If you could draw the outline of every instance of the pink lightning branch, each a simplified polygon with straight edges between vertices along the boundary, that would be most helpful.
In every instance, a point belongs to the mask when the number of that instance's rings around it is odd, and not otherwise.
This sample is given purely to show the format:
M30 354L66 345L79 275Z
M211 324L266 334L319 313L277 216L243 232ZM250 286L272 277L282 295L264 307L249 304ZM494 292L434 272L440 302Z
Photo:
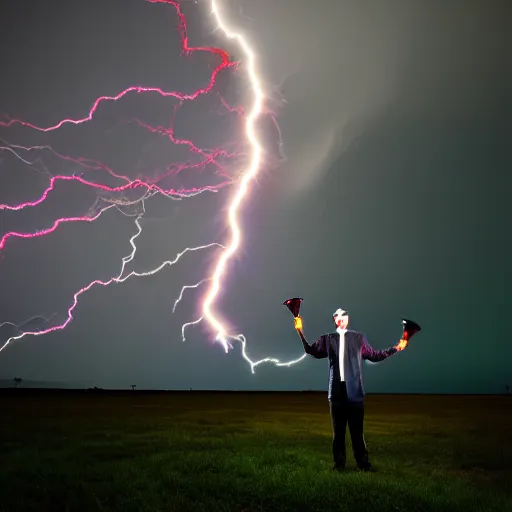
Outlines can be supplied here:
M171 0L148 0L149 3L167 4L175 9L181 41L182 54L186 56L196 52L207 52L219 61L213 70L206 86L188 94L151 87L131 86L113 96L102 96L96 99L86 116L76 119L66 118L51 126L43 127L17 119L0 120L0 128L8 129L17 124L41 132L53 132L65 125L81 125L92 120L102 102L115 102L130 94L156 93L162 97L172 97L179 102L178 106L213 93L218 75L224 70L242 68L249 78L251 103L247 111L240 107L233 108L221 97L221 103L225 109L243 116L245 144L248 148L248 155L219 148L204 150L195 145L193 141L176 137L172 122L171 127L153 126L135 119L135 123L149 132L165 137L174 144L183 146L200 158L200 162L172 165L156 179L131 179L97 160L66 155L55 151L49 146L27 146L0 142L0 151L9 152L25 163L30 163L21 153L39 152L46 151L63 161L78 165L86 171L104 171L111 177L122 182L117 186L108 186L80 176L57 175L50 178L47 186L38 198L18 204L0 204L0 211L18 211L39 206L49 198L57 183L74 181L97 191L110 194L141 192L136 200L105 200L103 206L93 214L56 219L50 227L34 232L9 232L0 237L0 251L4 251L10 238L28 239L47 235L55 231L62 224L76 222L94 222L106 211L116 207L123 214L122 205L138 203L142 210L135 217L136 232L129 241L131 248L130 253L122 259L119 275L108 280L94 280L75 293L65 321L60 324L33 330L24 330L22 325L15 326L9 322L0 323L0 329L6 325L18 328L18 334L10 337L0 348L0 353L12 342L28 336L38 336L65 329L71 321L80 296L95 286L104 286L121 283L130 278L153 275L167 266L176 264L186 253L209 249L217 250L218 256L211 275L200 280L194 284L184 286L174 304L173 313L187 289L195 289L209 284L201 305L202 317L182 325L182 336L185 341L185 328L205 321L216 338L227 353L234 340L242 344L242 356L250 365L252 372L260 363L269 362L279 366L289 366L302 360L304 356L284 363L274 358L265 358L258 361L251 360L247 353L247 343L244 336L231 334L215 309L215 303L229 268L229 261L242 243L242 230L240 222L240 215L244 200L250 190L251 183L261 168L264 151L257 130L258 122L265 113L264 104L265 99L254 51L244 35L238 32L228 23L217 0L210 0L211 13L223 35L237 44L243 56L241 64L232 60L226 51L211 47L193 47L189 45L186 20L178 3ZM211 242L182 250L173 259L164 261L154 269L144 272L125 272L126 265L134 259L136 251L136 240L143 230L140 221L145 212L145 201L157 193L175 199L181 199L207 192L214 192L225 186L231 186L233 190L228 207L227 222L230 232L228 243ZM195 168L203 168L207 165L213 165L222 181L213 185L177 189L167 188L160 184L167 176ZM232 178L230 172L219 163L219 159L236 161L244 156L247 162L238 173L239 179Z

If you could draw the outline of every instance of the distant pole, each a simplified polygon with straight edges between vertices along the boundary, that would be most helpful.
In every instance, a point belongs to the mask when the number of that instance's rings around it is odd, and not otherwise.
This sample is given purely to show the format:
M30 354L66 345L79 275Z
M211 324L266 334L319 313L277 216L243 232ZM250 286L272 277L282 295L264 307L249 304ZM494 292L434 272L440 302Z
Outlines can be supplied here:
M136 385L134 384L131 385L133 391L135 391Z
M17 389L22 380L21 378L16 377L13 379L15 384L15 388Z
M506 387L506 394L509 395L510 393L510 387L508 384L504 387Z

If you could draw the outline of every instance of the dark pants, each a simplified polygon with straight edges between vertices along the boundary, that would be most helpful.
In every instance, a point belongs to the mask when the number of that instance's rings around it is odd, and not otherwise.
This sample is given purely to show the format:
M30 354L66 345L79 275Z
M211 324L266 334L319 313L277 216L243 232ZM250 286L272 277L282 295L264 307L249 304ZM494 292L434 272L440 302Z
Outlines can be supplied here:
M345 444L346 430L347 422L349 427L354 455L358 467L363 468L368 462L368 453L363 435L364 409L364 402L349 402L346 395L346 390L345 383L343 383L343 391L340 397L335 401L330 401L330 409L333 432L333 454L334 464L339 467L344 467L346 462L346 448Z

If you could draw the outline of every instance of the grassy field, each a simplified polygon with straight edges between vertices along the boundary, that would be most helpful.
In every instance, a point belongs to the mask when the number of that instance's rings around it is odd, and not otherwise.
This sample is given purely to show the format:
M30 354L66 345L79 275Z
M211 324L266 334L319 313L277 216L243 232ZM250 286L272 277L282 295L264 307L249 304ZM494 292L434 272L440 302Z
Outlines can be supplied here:
M365 436L376 473L356 473L347 434L348 470L340 474L331 472L331 430L326 393L153 393L53 392L21 390L0 391L0 511L152 511L231 511L235 512L292 511L409 511L512 511L512 397L402 396L366 396Z

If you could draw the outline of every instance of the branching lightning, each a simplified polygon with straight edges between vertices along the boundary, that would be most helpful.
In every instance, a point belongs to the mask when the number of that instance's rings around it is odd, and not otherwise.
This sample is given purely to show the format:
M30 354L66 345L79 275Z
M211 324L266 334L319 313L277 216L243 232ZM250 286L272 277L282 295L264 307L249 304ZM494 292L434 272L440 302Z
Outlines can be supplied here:
M47 146L22 146L1 141L0 152L8 152L24 163L31 166L36 163L23 156L24 152L48 153L53 157L78 166L84 171L77 175L48 175L49 183L38 198L13 205L0 204L0 211L14 212L38 206L49 198L57 183L76 182L91 189L114 197L99 197L89 214L56 219L50 227L32 233L8 232L0 238L0 251L4 250L10 238L28 238L40 237L53 232L63 223L78 222L94 222L105 212L114 208L124 215L123 207L136 204L141 206L141 211L134 215L136 230L130 240L131 252L122 259L118 275L107 280L96 279L76 292L68 309L66 319L60 324L47 327L52 318L44 319L44 327L39 329L24 329L28 324L41 317L34 317L18 325L11 322L0 323L0 330L5 326L18 330L0 348L0 352L12 342L28 336L38 336L64 329L71 321L80 296L94 287L122 283L130 278L154 275L165 267L174 265L187 253L213 248L221 249L211 276L203 278L195 284L183 286L172 308L173 314L187 289L196 289L206 283L211 283L202 302L200 318L182 325L182 338L185 342L185 329L205 321L227 353L232 346L232 340L241 343L243 358L249 363L252 373L259 364L271 363L277 366L290 366L304 359L305 355L285 363L269 357L254 362L247 353L247 341L244 335L231 333L216 311L215 304L227 273L230 259L234 256L242 243L241 210L251 184L261 168L264 152L257 129L258 122L265 113L265 96L255 53L245 36L230 25L223 14L218 0L211 0L211 13L224 37L236 43L243 54L242 66L246 71L250 84L251 104L249 108L232 108L220 97L222 107L230 112L242 116L245 122L245 141L249 149L248 154L229 152L223 149L202 150L190 140L176 138L173 127L151 126L137 119L133 120L135 124L151 133L166 137L174 144L186 146L192 154L201 156L200 162L171 166L157 179L151 180L139 177L134 180L93 159L64 155ZM230 241L226 244L213 242L195 247L187 247L176 255L174 259L165 261L155 268L144 272L126 272L126 266L134 260L137 248L136 241L142 231L146 200L157 193L173 199L183 199L207 191L214 192L225 186L233 187L226 220L230 231ZM174 8L178 17L183 56L196 52L209 52L221 62L215 67L206 86L188 94L165 91L157 87L131 86L112 96L105 95L97 98L86 116L76 119L67 118L45 128L17 119L0 120L0 127L6 129L16 125L43 132L53 132L65 125L78 125L91 121L101 103L118 101L129 94L155 93L163 97L172 97L181 105L213 91L218 74L227 69L238 69L239 62L233 62L227 52L217 48L189 46L186 21L178 2L171 0L148 0L149 3L166 4ZM211 164L224 181L196 188L176 189L159 185L166 177L177 174L186 169L203 168ZM235 159L245 156L249 159L237 180L218 162L218 158ZM102 170L112 178L124 182L117 186L107 186L83 174ZM140 189L141 195L136 199L116 199L114 196ZM278 134L280 150L282 145L280 132L275 118L271 115Z
M7 340L4 345L0 347L0 352L12 341L18 340L28 335L43 335L55 331L65 329L73 318L73 312L78 304L78 298L84 293L88 291L95 286L99 285L105 287L115 283L122 283L133 277L145 277L153 275L159 272L164 268L176 264L187 252L194 252L214 247L224 247L216 242L211 243L191 248L187 248L178 253L173 260L166 260L157 267L151 270L143 272L137 272L133 271L123 276L127 264L135 258L136 248L135 240L139 237L142 232L142 227L140 223L143 213L134 220L137 227L136 232L129 241L133 250L126 256L122 260L120 271L117 277L114 277L106 281L98 280L94 280L87 285L76 292L73 297L73 301L67 312L67 318L63 323L49 328L36 331L25 331Z
M176 300L173 307L172 312L174 313L179 302L182 300L185 290L190 289L195 289L205 282L206 282L212 279L210 278L205 278L193 285L186 285L182 287L179 297Z

